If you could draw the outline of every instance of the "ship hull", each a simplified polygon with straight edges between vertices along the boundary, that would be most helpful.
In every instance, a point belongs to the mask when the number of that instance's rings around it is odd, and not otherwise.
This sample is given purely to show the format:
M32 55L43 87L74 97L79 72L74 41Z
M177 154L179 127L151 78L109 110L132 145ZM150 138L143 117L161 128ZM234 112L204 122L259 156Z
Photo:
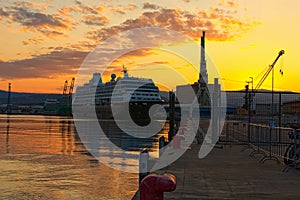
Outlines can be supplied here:
M127 120L130 118L129 117L136 123L142 125L146 125L150 122L149 111L151 107L155 104L161 104L161 102L142 102L144 103L136 102L132 102L128 103L124 103L114 104L114 114L111 107L111 105L98 105L95 107L97 116L99 120L107 119L122 120ZM129 110L129 116L128 115L128 111L126 110ZM154 111L154 115L156 114Z

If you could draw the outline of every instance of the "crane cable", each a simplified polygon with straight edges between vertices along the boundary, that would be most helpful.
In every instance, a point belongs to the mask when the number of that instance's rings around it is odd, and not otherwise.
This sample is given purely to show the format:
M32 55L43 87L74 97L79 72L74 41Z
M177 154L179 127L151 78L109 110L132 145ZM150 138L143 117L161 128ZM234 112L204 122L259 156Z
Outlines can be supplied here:
M253 80L254 82L256 80L259 78L261 80L263 77L267 73L268 70L273 70L270 68L272 65L270 65L264 68L264 70L261 71ZM283 72L284 71L284 64L283 63L284 63L283 59L280 60L280 69L279 72L281 76L283 76L283 73L285 73ZM279 57L281 57L282 54L284 54L284 51L282 50L279 52L279 54L282 53L281 55L278 56L277 58L279 59ZM276 63L276 60L275 63L272 64L275 64ZM282 52L283 51L283 53ZM261 86L261 85L259 87ZM274 66L273 66L274 67ZM267 78L267 77L266 77Z
M254 80L261 79L264 73L265 75L266 72L269 68L269 66L268 66L264 68L258 75L254 77Z
M281 75L282 77L284 73L284 59L283 57L280 61L280 68L279 72Z
M242 83L246 83L244 81L236 80L224 78L221 78L221 80L226 81L237 82Z

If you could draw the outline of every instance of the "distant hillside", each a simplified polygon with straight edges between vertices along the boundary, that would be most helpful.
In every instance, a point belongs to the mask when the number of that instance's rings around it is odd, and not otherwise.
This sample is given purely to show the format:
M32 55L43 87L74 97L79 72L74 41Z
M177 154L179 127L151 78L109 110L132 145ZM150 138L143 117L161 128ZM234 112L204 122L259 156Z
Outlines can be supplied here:
M60 101L63 95L59 94L54 94L48 93L50 94L29 93L15 92L11 92L11 103L17 105L43 105L45 100L49 98L52 99L57 99ZM242 107L245 101L244 98L246 91L243 90L239 91L226 91L227 103L227 107ZM271 102L271 92L266 90L260 90L255 96L254 100L254 104L263 104ZM291 92L283 92L281 99L282 103L290 101L300 100L300 94ZM0 90L0 104L7 104L7 95L8 97L7 91ZM169 92L161 91L160 93L163 99L168 103L169 96ZM278 103L279 99L279 95L276 91L274 94L274 103Z
M226 92L227 102L227 106L230 107L242 107L245 102L245 92L246 91L243 90L239 91L228 91ZM280 98L279 92L278 91L274 91L274 102L275 104L279 103L280 99L281 98L281 102L282 103L299 100L300 98L300 94L298 93L290 92L286 92L280 91L281 95L282 96ZM253 101L254 105L257 104L269 104L271 103L272 95L271 91L265 90L259 90L255 95Z
M11 102L12 104L23 105L43 105L45 100L48 98L61 99L62 95L60 94L45 94L31 93L13 92L11 94ZM0 90L0 105L3 104L7 104L8 92L6 91Z

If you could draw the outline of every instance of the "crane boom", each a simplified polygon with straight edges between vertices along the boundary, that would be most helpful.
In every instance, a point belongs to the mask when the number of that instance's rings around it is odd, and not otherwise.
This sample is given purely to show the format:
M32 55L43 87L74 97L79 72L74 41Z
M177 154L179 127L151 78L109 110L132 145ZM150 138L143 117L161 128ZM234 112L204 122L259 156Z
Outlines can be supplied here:
M279 58L285 53L284 50L281 50L278 54L278 55L272 64L271 64L266 72L260 80L258 84L256 85L255 90L258 90L265 80L271 71L274 67Z

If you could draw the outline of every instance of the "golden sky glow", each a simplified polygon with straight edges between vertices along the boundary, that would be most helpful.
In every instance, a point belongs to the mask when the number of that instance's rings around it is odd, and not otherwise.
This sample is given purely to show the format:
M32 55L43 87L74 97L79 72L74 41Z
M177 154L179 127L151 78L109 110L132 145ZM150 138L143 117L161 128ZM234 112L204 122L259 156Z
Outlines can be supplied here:
M197 41L202 34L202 30L206 30L206 45L208 64L209 81L212 82L214 74L209 71L211 65L216 66L221 76L226 90L232 90L243 89L250 76L255 78L254 85L259 81L258 75L274 60L281 49L286 51L275 66L275 89L300 92L298 67L300 63L297 53L300 46L299 38L300 33L297 23L300 16L299 12L300 4L295 0L286 1L282 0L235 0L206 0L202 1L190 0L168 1L117 1L113 0L107 1L74 0L66 1L55 0L41 1L18 1L9 0L1 2L0 9L1 46L0 57L0 90L6 90L8 82L11 82L13 91L61 93L64 81L76 76L81 63L89 53L101 42L115 34L136 28L147 27L159 27L177 31L190 37ZM181 58L170 53L152 49L135 51L121 57L111 64L113 66L111 72L120 73L123 64L127 67L131 75L150 78L169 88L173 88L181 82L167 75L166 70L174 69L191 83L198 80L197 70L192 65L199 67L199 52L190 52L188 44L179 43L173 48L181 48L184 53L193 54L193 63L188 63ZM271 89L270 76L261 88ZM169 81L165 83L159 82L167 76ZM278 72L281 68L284 72L282 77ZM136 40L142 42L142 37ZM109 80L106 75L103 80Z

